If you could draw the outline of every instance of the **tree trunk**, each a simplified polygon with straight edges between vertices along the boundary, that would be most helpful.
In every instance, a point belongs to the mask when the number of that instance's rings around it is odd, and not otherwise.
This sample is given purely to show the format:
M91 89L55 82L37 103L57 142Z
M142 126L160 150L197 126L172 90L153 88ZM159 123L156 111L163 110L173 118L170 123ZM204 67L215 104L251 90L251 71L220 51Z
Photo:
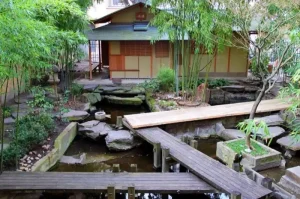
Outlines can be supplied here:
M255 114L260 103L265 94L265 92L267 88L267 81L263 81L263 86L259 95L255 101L253 105L250 113L249 120L253 120L255 116ZM252 149L251 142L251 134L250 134L246 136L246 144L249 149Z

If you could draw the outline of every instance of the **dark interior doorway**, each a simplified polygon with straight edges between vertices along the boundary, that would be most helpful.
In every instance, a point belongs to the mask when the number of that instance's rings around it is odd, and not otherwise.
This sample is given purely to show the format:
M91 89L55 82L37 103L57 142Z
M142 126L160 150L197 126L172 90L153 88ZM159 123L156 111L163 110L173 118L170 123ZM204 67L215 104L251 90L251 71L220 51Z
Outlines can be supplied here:
M102 63L105 67L106 64L108 67L109 63L109 48L108 41L101 41L101 45L102 57Z

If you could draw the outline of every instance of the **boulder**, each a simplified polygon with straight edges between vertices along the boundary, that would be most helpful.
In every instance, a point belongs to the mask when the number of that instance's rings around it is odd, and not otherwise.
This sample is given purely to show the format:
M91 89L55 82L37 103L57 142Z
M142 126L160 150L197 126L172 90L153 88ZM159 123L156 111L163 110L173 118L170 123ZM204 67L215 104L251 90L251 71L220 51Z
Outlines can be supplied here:
M120 130L118 131L110 131L108 134L105 138L106 144L109 149L109 150L118 151L123 151L131 149L141 144L141 141L133 136L129 131L125 130Z
M263 121L269 126L279 126L284 124L284 121L279 115L275 114L277 115L272 115L264 117L259 118L255 118L255 121Z
M88 102L93 105L94 104L95 104L101 101L102 98L101 97L100 93L85 93L81 96L84 96L82 97L86 99L82 101L84 101Z
M61 118L66 119L70 121L80 121L86 119L89 115L89 113L85 111L69 110L69 112L62 114Z
M265 135L264 131L263 129L259 129L256 133L256 135L262 138L267 139L272 139L280 136L284 134L285 132L285 130L283 128L279 127L275 126L277 127L269 127L269 131L270 135Z
M89 103L85 103L83 106L83 111L89 111L91 106L91 104Z
M245 138L246 134L241 131L236 129L227 129L223 130L220 134L220 137L223 139L227 141L228 140L232 140L240 138Z
M210 89L210 95L209 104L213 105L217 105L224 104L225 102L225 91L224 91L220 89Z
M245 90L245 86L235 85L231 85L229 86L225 86L219 87L224 91L235 93L244 92Z
M112 129L109 125L103 122L99 122L99 121L94 120L84 123L81 124L80 123L78 132L83 135L92 139L96 141L105 136L109 133Z
M246 102L250 101L254 101L256 97L255 93L242 93L244 92L238 93L232 93L226 92L225 95L225 104L234 103Z

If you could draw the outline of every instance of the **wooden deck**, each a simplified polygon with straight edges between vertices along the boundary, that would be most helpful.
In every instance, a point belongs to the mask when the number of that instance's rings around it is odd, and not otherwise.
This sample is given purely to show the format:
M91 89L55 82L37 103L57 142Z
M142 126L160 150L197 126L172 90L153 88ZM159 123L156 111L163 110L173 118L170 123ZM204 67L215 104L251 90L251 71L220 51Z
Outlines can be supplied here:
M254 102L248 102L244 103L240 103L222 105L203 107L196 108L190 109L186 109L160 112L146 113L141 114L125 115L124 117L127 123L134 129L140 128L157 126L167 124L204 120L220 118L234 116L246 115L250 113L252 106ZM259 113L277 111L283 110L289 107L289 104L283 102L279 99L274 99L272 100L265 100L261 102L256 112Z
M136 192L173 193L213 193L217 191L205 182L190 173L94 173L56 172L5 172L0 175L0 192L5 192L7 191L12 192L35 191L60 192L58 191L67 192L97 192L106 191L109 186L114 186L117 193L118 192L127 192L128 187L134 187Z
M190 171L203 180L219 190L232 194L236 192L241 193L242 197L249 199L260 198L265 196L271 193L271 191L257 184L253 181L229 168L215 160L209 157L197 150L193 148L166 132L157 127L152 127L154 128L139 129L134 132L138 135L147 141L152 144L156 143L160 143L162 148L168 148L170 153L171 158L183 165L190 170Z
M83 60L83 61L78 62L80 63L75 63L74 70L74 71L79 72L89 72L90 70L89 65L89 61L87 61ZM97 67L99 66L99 62L93 62L92 65L92 70L93 70Z

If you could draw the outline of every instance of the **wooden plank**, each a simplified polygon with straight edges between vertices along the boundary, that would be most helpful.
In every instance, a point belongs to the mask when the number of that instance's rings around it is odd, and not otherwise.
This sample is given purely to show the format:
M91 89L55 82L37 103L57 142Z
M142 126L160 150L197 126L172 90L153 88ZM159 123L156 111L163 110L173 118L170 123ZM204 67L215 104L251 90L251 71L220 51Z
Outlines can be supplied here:
M43 173L37 172L4 172L0 177L0 192L11 191L15 192L24 191L35 191L39 190L48 191L68 191L97 192L106 191L108 187L114 187L116 192L127 192L129 187L134 187L136 192L176 193L180 190L180 193L213 193L217 191L208 184L190 173L100 173L68 172L47 172Z
M185 143L164 131L156 127L152 128L140 129L136 130L137 135L138 135L150 143L155 143L160 142L162 148L168 148L170 153L171 157L187 168L193 173L202 179L218 189L230 194L236 193L237 192L241 193L244 198L259 198L268 195L271 191L257 184L253 181L242 175L230 169L224 165L217 161L209 157Z
M204 120L220 118L234 116L246 115L250 113L252 106L254 102L244 102L246 103L241 103L221 105L214 106L202 107L190 109L186 109L167 111L161 112L145 113L141 114L125 115L124 117L129 125L134 129L148 127L156 126L175 123L195 121L200 120ZM272 100L265 100L261 102L257 110L257 113L270 112L283 110L291 106L279 99L274 99Z

